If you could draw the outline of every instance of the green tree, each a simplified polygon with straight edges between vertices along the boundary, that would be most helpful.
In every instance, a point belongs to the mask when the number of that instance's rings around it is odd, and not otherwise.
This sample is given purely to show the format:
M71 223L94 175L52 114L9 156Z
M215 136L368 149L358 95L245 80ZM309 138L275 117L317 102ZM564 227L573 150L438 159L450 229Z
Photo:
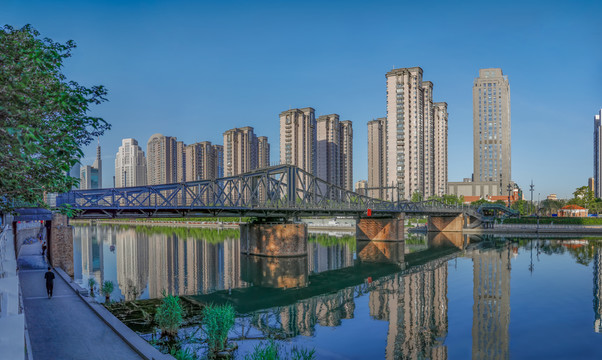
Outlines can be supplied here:
M526 200L516 200L510 205L511 209L519 211L520 215L526 215L530 212L529 211L530 202Z
M452 194L450 195L444 195L442 201L447 204L454 205L461 205L464 201L464 197L462 196L458 197L457 195Z
M18 30L6 24L0 31L0 212L12 211L11 201L26 202L43 206L43 192L65 192L80 181L67 175L68 171L82 156L81 148L111 128L102 118L88 116L89 106L106 101L106 89L102 86L84 87L73 81L69 81L63 73L63 62L71 56L71 52L76 46L72 40L62 44L43 37L29 24Z
M411 199L412 202L419 202L423 201L423 197L421 193L417 191L412 194Z

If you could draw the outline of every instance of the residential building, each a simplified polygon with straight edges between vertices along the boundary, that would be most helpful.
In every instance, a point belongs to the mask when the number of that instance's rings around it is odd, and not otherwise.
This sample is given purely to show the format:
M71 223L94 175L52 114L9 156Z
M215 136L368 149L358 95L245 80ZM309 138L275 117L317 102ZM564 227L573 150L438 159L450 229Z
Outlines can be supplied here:
M270 145L268 142L268 138L265 136L261 136L257 138L258 140L258 168L262 168L269 167L270 165Z
M360 180L355 183L355 191L357 194L366 196L368 195L367 192L368 182L365 180Z
M150 138L147 144L147 185L167 184L185 181L186 168L185 166L184 143L178 142L176 137L165 136L161 134L153 134Z
M350 191L353 191L353 133L352 122L349 120L340 121L340 131L341 133L339 138L340 144L341 170L340 172L341 180L340 186Z
M185 152L186 158L186 181L191 181L211 179L212 180L217 178L215 163L217 159L214 153L214 148L210 141L199 142L186 146Z
M438 102L433 104L434 125L433 148L433 157L434 157L432 170L433 172L432 176L433 188L432 188L434 195L441 196L447 194L448 170L448 123L447 102Z
M588 178L588 191L594 192L595 187L594 183L594 179L595 178L592 177Z
M369 188L367 192L368 196L375 198L384 199L386 195L384 188L387 184L386 179L387 172L386 171L386 153L387 149L386 142L386 126L387 118L378 118L368 122L368 182L367 187Z
M445 189L440 186L447 182L447 173L439 167L447 168L447 140L437 142L434 133L443 134L447 132L447 114L446 107L440 103L435 107L432 96L433 83L422 79L423 70L419 67L394 69L386 74L387 84L386 157L386 183L397 187L397 197L404 199L410 199L413 193L418 192L425 198L439 193ZM435 182L437 175L445 177L439 184ZM446 155L435 156L436 151ZM435 123L436 114L439 122L437 127Z
M510 106L510 91L508 77L503 74L501 69L497 68L479 69L479 76L475 79L473 87L473 107L474 181L479 182L496 182L499 186L500 196L511 180L511 129Z
M317 127L315 115L315 110L310 107L299 109L291 109L280 113L280 163L294 165L310 173L315 175L317 171Z
M101 148L98 143L96 153L96 158L92 166L88 165L81 167L80 172L80 189L84 190L87 189L98 189L102 188L102 171Z
M224 152L223 145L212 145L212 148L215 159L214 165L215 167L214 171L216 178L220 178L224 177L224 166L223 168Z
M144 153L136 140L132 138L122 139L122 144L119 148L115 160L115 187L124 187L143 186L147 184L146 180L147 174L145 153Z
M602 197L602 148L600 145L602 137L602 108L594 117L594 194L596 198Z
M263 165L268 166L269 162L269 150L270 148L267 137L261 137L261 140L255 135L253 127L245 127L241 128L235 128L224 132L223 159L223 168L224 176L233 176L254 170ZM262 155L263 159L259 159Z
M341 133L339 121L339 115L335 114L318 116L316 123L317 125L317 171L316 176L331 184L339 185L341 182L341 167L340 144L340 137Z

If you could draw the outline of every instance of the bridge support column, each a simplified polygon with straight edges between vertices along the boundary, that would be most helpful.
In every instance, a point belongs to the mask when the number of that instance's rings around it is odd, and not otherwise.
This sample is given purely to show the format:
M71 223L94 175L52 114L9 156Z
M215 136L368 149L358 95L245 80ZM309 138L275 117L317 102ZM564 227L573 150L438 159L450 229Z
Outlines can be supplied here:
M300 223L285 223L281 224L275 223L253 223L249 224L240 224L241 242L241 252L245 254L267 256L298 256L307 255L307 225Z
M50 264L54 267L61 267L66 273L72 277L74 276L73 249L73 227L69 225L67 216L58 214L53 214L50 223L50 235L48 241L48 257Z
M359 241L403 241L404 237L404 214L402 213L393 218L360 218L356 224L356 239Z
M430 232L461 232L465 226L466 219L463 213L458 215L440 216L429 216L427 226L427 230Z

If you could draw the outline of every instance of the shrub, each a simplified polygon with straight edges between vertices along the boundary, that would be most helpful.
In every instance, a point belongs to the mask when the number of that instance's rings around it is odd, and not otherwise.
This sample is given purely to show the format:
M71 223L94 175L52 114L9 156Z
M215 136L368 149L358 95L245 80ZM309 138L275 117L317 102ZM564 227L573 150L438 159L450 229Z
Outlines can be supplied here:
M235 319L235 311L231 305L228 304L223 306L211 305L206 306L203 310L203 321L205 326L205 330L207 334L207 340L210 353L215 353L221 351L226 347L229 330L233 327Z
M105 296L108 303L110 296L114 289L114 285L112 281L106 280L108 281L104 281L101 290L101 291Z
M177 335L179 329L183 321L183 309L180 303L179 297L170 295L166 296L165 292L162 293L164 297L162 303L157 309L155 320L159 328L162 332L162 337L165 336L173 340Z
M90 289L90 296L94 297L94 288L96 284L96 282L95 278L91 277L88 280L88 285Z

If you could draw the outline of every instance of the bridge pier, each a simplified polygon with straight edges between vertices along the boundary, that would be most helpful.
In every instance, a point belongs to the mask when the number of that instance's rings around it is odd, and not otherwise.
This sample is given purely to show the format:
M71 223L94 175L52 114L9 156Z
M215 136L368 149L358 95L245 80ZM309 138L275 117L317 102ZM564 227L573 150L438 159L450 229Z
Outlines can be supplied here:
M404 241L404 214L400 213L397 217L387 218L383 218L361 217L356 223L356 239L359 241Z
M68 224L68 216L57 214L53 214L52 219L47 226L49 227L48 246L48 259L52 267L61 267L69 276L74 277L73 246L73 227Z
M453 215L430 215L428 219L427 228L428 232L459 232L463 231L463 228L466 227L468 219L464 214L455 214Z
M241 252L250 255L271 256L275 257L280 256L300 256L307 255L307 225L302 223L265 223L259 222L257 223L240 224L241 244Z

